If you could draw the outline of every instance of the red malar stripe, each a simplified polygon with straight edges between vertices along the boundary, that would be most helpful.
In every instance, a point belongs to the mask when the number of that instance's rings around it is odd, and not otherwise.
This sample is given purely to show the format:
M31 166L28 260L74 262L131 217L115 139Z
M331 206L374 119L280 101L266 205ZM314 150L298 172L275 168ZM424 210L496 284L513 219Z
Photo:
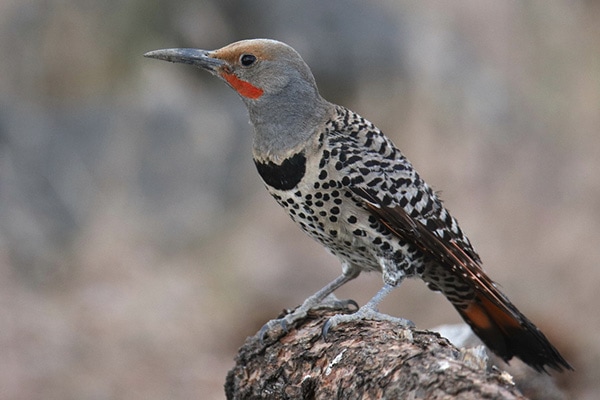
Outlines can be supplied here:
M241 95L248 98L255 99L259 98L263 94L263 90L250 84L249 82L239 79L236 75L227 73L222 73L223 78Z

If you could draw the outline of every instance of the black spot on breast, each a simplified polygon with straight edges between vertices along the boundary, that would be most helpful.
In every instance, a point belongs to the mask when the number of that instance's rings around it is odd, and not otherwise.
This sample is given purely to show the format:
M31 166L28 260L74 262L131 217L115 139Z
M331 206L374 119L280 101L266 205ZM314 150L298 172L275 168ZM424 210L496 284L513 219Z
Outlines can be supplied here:
M266 184L278 190L289 190L294 188L302 179L306 171L306 157L302 152L296 154L293 156L284 160L281 164L276 164L270 161L265 163L254 160L258 172Z

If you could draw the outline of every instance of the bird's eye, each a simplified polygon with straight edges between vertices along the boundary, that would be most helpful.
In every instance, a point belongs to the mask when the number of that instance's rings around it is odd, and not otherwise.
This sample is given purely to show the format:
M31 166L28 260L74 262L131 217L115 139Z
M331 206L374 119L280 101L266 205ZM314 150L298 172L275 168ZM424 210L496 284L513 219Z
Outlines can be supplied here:
M242 54L240 58L240 62L242 66L250 66L255 63L257 58L254 55L250 54Z

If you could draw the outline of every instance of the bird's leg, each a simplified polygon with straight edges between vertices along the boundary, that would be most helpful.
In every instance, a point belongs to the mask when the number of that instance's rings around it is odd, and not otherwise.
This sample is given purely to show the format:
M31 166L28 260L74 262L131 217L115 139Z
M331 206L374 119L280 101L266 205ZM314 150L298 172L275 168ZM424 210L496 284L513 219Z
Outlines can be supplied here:
M378 307L381 302L400 282L394 284L386 283L376 294L376 295L357 311L352 314L339 314L333 316L327 320L323 327L322 332L324 339L327 339L327 335L330 330L340 324L345 323L363 320L389 321L404 327L414 327L414 323L411 321L406 319L395 317L379 312Z
M303 304L290 313L279 319L274 319L269 321L262 327L258 333L259 339L263 340L268 331L276 326L280 326L286 333L289 326L305 318L309 310L316 308L335 308L353 306L358 307L357 303L353 300L338 300L332 293L349 281L357 277L360 273L359 269L348 264L343 264L343 273L317 292L306 299Z

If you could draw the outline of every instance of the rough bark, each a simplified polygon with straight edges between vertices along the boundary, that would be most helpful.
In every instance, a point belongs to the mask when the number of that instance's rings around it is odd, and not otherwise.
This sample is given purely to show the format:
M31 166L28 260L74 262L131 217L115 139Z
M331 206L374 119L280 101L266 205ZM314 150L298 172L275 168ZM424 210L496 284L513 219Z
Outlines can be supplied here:
M228 399L525 399L512 383L510 376L496 371L486 371L485 360L478 359L477 352L459 350L437 333L399 327L388 321L365 321L340 325L330 331L326 342L320 332L326 319L340 310L321 310L311 312L307 318L286 333L279 329L274 329L262 343L257 336L249 337L238 353L235 367L228 373L225 388Z

